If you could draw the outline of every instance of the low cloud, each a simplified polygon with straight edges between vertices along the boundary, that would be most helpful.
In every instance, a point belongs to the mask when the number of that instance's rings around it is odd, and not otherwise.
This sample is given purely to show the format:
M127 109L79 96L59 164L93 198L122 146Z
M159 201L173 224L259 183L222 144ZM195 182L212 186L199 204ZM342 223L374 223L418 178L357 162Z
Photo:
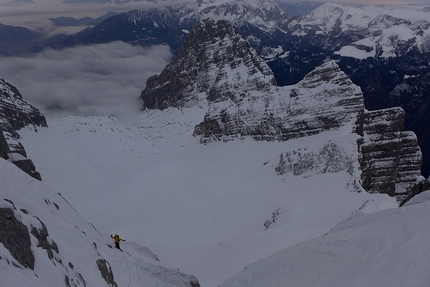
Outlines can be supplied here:
M139 98L141 92L144 88L147 78L158 73L172 60L173 56L168 46L155 46L148 48L134 46L121 42L88 46L81 46L60 51L49 50L31 57L22 58L16 57L0 58L0 77L18 88L25 100L36 107L47 116L72 115L88 116L93 115L110 115L125 118L140 114L142 107L142 103Z

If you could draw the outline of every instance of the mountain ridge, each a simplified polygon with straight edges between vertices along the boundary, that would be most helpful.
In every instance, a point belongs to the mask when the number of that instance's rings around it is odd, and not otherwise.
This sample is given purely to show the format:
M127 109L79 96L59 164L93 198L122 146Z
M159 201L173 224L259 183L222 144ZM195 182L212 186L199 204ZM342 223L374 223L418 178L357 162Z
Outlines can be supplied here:
M269 68L244 39L237 33L229 22L222 20L216 22L210 18L199 23L190 33L178 52L178 56L160 74L149 78L141 96L145 109L194 108L206 111L202 122L195 126L193 135L200 138L200 142L205 144L215 141L230 141L249 137L255 140L272 141L287 141L291 139L314 135L327 131L348 127L351 133L356 133L362 137L356 142L362 156L361 164L363 186L368 192L385 193L402 200L411 193L420 172L422 154L414 134L403 133L404 111L399 109L366 112L364 106L364 98L360 88L353 83L333 60L325 63L308 74L297 85L278 87ZM389 162L392 170L378 168L385 161Z

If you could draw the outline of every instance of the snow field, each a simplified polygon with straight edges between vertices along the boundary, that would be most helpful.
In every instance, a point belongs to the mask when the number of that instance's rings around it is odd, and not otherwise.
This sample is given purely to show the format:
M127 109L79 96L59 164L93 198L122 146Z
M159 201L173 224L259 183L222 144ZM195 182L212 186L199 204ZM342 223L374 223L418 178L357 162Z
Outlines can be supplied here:
M383 196L352 192L347 188L352 176L345 171L331 174L306 174L302 176L276 175L274 168L278 163L280 153L299 148L318 149L318 143L331 140L343 145L350 152L355 138L345 129L287 142L257 142L250 140L227 142L216 142L204 145L198 143L198 138L192 137L193 128L201 117L198 112L185 109L143 113L139 123L127 123L111 117L65 117L48 119L49 128L41 129L36 133L30 130L22 130L23 143L42 176L43 182L60 192L84 218L90 222L107 238L113 233L117 233L128 242L145 246L155 252L162 262L197 277L203 287L214 287L258 260L293 245L326 233L336 224L347 217L369 199L378 197L390 207L395 205L391 199ZM264 226L265 220L272 220L272 213L278 210L279 214L275 223L271 224L267 230Z
M370 214L359 211L354 213L323 236L298 244L266 258L250 266L240 274L225 281L221 286L283 286L287 281L289 286L392 286L396 287L405 286L423 287L429 285L430 277L427 271L430 266L427 254L430 250L428 243L429 226L426 221L430 209L429 192L417 196L416 200L421 203L398 208L388 209L383 211Z

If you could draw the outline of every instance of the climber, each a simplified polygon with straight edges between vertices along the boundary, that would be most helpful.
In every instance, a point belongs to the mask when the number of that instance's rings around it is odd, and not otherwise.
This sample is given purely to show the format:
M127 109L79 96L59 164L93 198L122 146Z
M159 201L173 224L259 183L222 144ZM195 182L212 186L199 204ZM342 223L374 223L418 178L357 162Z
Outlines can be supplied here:
M115 234L113 237L111 234L111 238L113 238L115 244L117 249L121 250L122 252L122 249L120 247L120 241L125 241L124 239L120 238L118 234Z

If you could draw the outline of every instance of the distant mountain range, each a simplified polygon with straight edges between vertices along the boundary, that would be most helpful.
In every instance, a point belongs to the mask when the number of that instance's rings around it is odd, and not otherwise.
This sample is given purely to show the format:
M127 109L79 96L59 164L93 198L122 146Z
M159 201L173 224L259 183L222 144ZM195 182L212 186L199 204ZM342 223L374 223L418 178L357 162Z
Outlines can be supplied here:
M85 17L77 19L72 17L64 17L50 18L49 20L53 22L56 26L87 26L96 25L109 18L117 14L117 13L111 11L98 18L94 19L90 17Z
M39 36L27 30L14 33L4 31L13 31L3 27L3 39L0 50L3 55L11 55L15 53L36 52L50 47L57 49L81 45L122 41L132 44L145 46L159 44L167 44L176 53L188 34L197 22L206 18L229 20L239 33L257 52L268 64L274 73L275 78L279 86L296 84L308 73L329 59L335 59L341 68L363 91L366 109L371 110L400 106L406 111L405 128L413 131L417 134L424 155L422 172L427 176L430 172L430 137L427 131L430 121L429 100L426 96L429 92L430 64L430 13L428 7L401 7L406 13L401 13L399 8L377 6L373 8L335 4L326 4L319 6L315 3L277 4L271 0L259 1L217 1L201 0L143 11L132 11L116 15L109 18L92 28L88 28L74 35L61 36L38 42ZM65 25L67 19L56 19L57 23ZM80 22L74 20L68 24Z

